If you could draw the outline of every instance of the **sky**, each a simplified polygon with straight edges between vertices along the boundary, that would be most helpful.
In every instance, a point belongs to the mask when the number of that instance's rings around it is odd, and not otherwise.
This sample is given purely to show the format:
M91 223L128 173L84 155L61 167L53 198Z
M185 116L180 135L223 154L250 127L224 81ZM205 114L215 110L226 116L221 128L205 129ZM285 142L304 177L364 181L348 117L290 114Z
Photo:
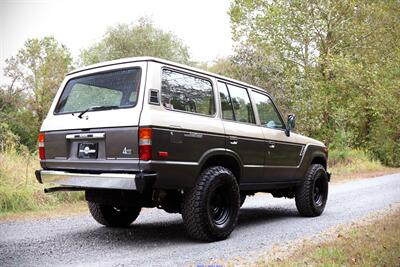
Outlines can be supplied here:
M0 85L7 81L3 75L6 59L14 55L21 49L28 38L39 38L51 35L69 48L75 60L81 50L100 40L108 27L120 23L134 23L141 17L145 16L151 18L157 27L175 34L188 46L193 59L198 61L211 62L216 58L226 56L233 53L230 24L227 12L230 4L230 0L203 0L199 1L191 0L147 0L141 1L131 0L13 0L0 0Z

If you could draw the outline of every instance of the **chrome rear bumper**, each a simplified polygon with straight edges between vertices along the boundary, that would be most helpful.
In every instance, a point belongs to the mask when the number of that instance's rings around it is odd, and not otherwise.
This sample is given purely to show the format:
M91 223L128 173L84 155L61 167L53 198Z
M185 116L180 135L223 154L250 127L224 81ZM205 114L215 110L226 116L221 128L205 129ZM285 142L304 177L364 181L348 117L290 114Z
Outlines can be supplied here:
M41 183L47 183L59 185L64 186L84 188L114 189L131 190L137 190L141 191L144 183L144 176L154 176L156 175L138 173L140 174L111 173L90 174L86 173L75 173L62 171L44 170L39 170L35 172L37 180Z

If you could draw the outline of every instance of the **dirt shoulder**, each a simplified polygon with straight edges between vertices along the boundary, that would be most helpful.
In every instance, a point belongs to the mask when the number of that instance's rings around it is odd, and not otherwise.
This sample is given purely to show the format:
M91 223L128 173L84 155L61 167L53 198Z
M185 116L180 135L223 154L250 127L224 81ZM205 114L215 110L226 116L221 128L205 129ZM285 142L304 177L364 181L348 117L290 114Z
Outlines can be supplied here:
M367 171L369 170L361 170L348 173L344 174L341 174L337 169L333 168L331 181L333 184L337 183L341 183L353 180L367 179L372 178L398 173L400 173L400 168L393 168L383 167L380 169Z
M396 204L385 210L371 214L366 218L350 224L335 227L324 233L304 239L280 245L273 246L272 250L261 256L254 262L235 262L234 265L251 266L305 266L303 265L313 266L400 266L400 204Z

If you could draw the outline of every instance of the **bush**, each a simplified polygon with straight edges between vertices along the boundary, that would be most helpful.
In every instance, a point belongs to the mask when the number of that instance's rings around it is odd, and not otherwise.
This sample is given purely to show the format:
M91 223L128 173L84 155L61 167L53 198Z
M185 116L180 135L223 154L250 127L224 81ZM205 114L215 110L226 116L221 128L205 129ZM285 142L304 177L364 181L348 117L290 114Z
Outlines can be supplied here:
M374 171L382 170L384 167L381 163L366 152L362 150L357 149L345 148L337 148L329 151L329 161L328 163L334 175L341 175L352 174L361 172Z
M384 141L380 140L376 140L376 143L372 144L371 147L372 153L384 164L388 166L396 167L400 167L400 143L393 140L387 140L386 137Z
M78 192L70 193L62 192L51 194L46 194L43 192L44 186L38 183L34 175L34 171L40 168L39 163L38 156L34 154L30 154L26 149L19 149L22 151L18 152L15 148L8 148L6 151L0 152L0 213L34 210L54 206L63 203L73 203L79 201L84 200L83 194Z
M1 123L0 124L0 152L3 151L10 150L8 149L13 149L19 146L19 137L12 132L8 124L3 122Z

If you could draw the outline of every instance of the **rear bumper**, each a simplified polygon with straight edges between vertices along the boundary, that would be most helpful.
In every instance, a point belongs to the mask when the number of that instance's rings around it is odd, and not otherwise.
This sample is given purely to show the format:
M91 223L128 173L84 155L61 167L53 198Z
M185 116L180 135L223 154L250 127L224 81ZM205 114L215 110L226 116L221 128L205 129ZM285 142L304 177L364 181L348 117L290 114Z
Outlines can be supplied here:
M75 173L63 171L45 170L37 170L35 173L38 182L43 184L47 183L70 187L86 189L111 189L130 190L143 191L148 186L154 184L156 174L151 174L139 173L135 174L119 173L102 173L98 174L80 173Z

